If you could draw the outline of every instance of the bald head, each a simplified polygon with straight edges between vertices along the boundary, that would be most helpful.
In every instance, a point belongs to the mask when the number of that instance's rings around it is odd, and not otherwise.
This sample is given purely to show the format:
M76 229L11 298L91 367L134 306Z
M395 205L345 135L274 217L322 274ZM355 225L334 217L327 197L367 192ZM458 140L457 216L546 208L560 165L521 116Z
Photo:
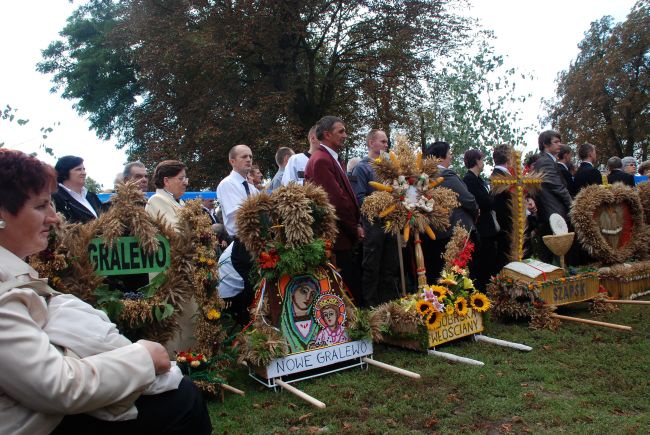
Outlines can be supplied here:
M245 178L250 170L252 163L252 151L247 145L239 144L231 148L228 155L229 157L229 162L231 165L233 170L241 175Z

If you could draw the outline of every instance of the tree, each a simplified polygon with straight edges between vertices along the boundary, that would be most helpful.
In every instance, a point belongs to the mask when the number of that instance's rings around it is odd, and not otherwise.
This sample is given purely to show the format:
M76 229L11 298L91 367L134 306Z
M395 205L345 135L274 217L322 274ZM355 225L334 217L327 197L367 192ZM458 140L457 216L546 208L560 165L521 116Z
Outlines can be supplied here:
M520 126L522 118L520 104L525 102L530 95L517 92L516 81L519 77L524 80L532 78L512 68L506 68L504 58L495 52L489 42L492 37L491 32L482 32L481 36L476 40L473 48L457 55L444 64L429 82L427 86L427 98L411 113L415 119L410 130L412 136L419 138L422 147L433 141L442 140L450 143L453 147L454 163L455 168L464 167L462 157L465 151L475 147L480 150L491 160L490 146L505 143L515 146L522 144L526 133L533 126Z
M10 106L8 103L0 113L0 120L11 123L15 121L18 126L23 127L27 126L29 122L29 119L17 117L19 110ZM49 135L53 132L55 127L59 126L61 122L55 122L52 126L44 127L40 127L39 132L40 136L43 141L39 146L46 154L55 157L53 149L45 143ZM0 147L4 147L6 142L0 142ZM36 151L31 154L36 155Z
M96 194L100 192L102 190L103 186L103 185L99 183L95 180L92 178L88 176L85 181L85 187L88 191Z
M351 131L370 121L389 131L392 125L408 123L408 100L422 95L421 82L432 78L434 60L461 47L469 37L470 21L451 12L456 0L270 0L246 1L134 0L130 1L92 0L71 16L61 34L63 40L52 43L43 53L44 60L37 67L44 73L53 73L54 86L63 89L63 97L75 100L78 112L90 116L91 125L102 138L117 135L120 146L127 146L129 155L152 166L163 158L177 157L188 165L194 189L208 185L226 170L225 152L236 143L252 144L256 158L269 175L274 170L273 156L279 145L305 149L307 131L323 114L341 115Z
M567 71L560 73L557 82L556 99L547 103L550 120L553 126L561 132L564 140L579 143L587 142L595 144L603 161L614 155L621 156L635 155L645 161L648 157L648 148L650 141L650 34L650 3L646 0L636 2L624 22L614 25L612 17L606 16L592 23L579 45L580 52Z

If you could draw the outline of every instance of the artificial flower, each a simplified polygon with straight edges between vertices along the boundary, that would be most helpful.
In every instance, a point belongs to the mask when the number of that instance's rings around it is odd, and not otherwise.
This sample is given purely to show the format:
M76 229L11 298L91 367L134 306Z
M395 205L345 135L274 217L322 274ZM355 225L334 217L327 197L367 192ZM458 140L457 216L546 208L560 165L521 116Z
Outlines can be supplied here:
M441 312L435 311L430 312L425 319L425 323L428 330L434 330L440 327L442 319L443 316Z
M471 295L470 300L471 307L479 312L483 312L487 311L490 307L490 302L486 295L478 292Z
M466 315L468 311L468 307L466 299L464 297L460 296L455 301L455 310L457 314L461 316L465 316Z
M438 301L442 300L446 296L448 292L447 288L444 287L439 285L431 285L428 290L432 295L436 297Z
M474 285L471 279L466 277L463 277L463 289L467 290L470 289L474 289Z
M452 315L454 313L455 309L453 304L449 304L451 305L446 305L445 310L446 314L448 315Z
M221 312L213 308L209 310L207 314L207 318L210 320L218 320L221 316Z
M269 252L261 252L259 256L258 262L260 263L260 268L265 269L270 269L275 267L280 259L279 255L273 250Z
M416 309L417 313L421 316L424 316L430 313L435 310L434 309L433 305L430 301L426 300L418 300L416 303Z

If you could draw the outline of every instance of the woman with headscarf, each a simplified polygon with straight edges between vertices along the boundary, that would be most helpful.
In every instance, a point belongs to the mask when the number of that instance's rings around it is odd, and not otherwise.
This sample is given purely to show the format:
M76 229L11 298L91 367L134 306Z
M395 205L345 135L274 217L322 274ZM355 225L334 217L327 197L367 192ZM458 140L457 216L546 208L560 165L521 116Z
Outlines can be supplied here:
M75 223L85 223L96 218L104 211L104 207L96 194L88 191L85 186L86 176L86 171L81 157L73 156L64 156L57 161L55 168L57 175L58 189L52 196L57 212L62 213L68 222Z
M158 343L142 340L134 344L114 330L115 326L100 312L71 295L61 294L50 288L26 262L25 258L46 248L51 227L59 221L51 203L51 194L56 188L56 174L51 167L19 151L0 149L0 350L0 433L23 434L133 434L148 433L163 434L180 433L207 434L211 432L211 423L200 392L187 378L183 378L177 388L163 394L141 395L158 377L169 372L171 365L165 348ZM97 411L114 409L117 404L124 412L135 405L135 412L130 412L119 421L109 421L89 415ZM82 323L79 317L69 315L67 321L56 320L55 310L69 304L84 312ZM75 352L67 344L78 344L78 337L88 335L89 328L95 331L105 331L105 335L95 335ZM55 323L60 326L57 334L52 329Z

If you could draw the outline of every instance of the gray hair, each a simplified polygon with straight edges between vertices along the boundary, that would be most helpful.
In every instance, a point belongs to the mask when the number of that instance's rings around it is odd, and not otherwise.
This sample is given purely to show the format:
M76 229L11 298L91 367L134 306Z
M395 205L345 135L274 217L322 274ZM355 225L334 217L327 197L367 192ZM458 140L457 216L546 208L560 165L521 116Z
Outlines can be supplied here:
M319 140L324 140L324 133L332 130L334 125L338 122L344 123L342 119L338 117L334 116L325 116L319 120L316 125L316 135Z
M637 162L635 158L630 156L625 156L627 157L622 158L622 166L624 167L632 164L636 167L637 166Z
M134 167L141 167L146 169L146 166L140 161L134 161L126 164L123 171L122 176L123 176L123 180L127 180L130 178L131 174L131 168Z

